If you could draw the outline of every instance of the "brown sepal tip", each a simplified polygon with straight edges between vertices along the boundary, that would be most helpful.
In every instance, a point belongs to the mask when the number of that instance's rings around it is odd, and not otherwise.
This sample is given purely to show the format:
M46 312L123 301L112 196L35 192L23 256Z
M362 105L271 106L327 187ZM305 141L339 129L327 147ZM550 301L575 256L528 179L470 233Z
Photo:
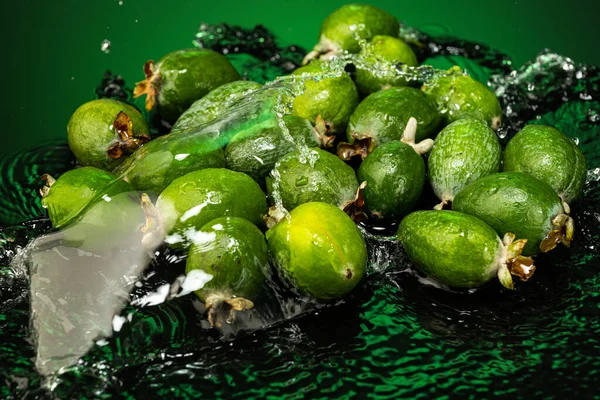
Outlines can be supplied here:
M364 210L365 207L364 190L367 185L366 181L361 183L358 189L354 199L346 202L340 207L348 216L350 216L355 223L365 222L368 218L368 217Z
M163 242L165 236L164 229L158 210L152 203L149 197L146 193L143 193L141 197L141 206L146 220L139 230L143 233L142 244L147 248L154 248Z
M212 297L208 297L205 304L208 311L208 320L212 328L213 327L221 327L224 322L228 324L234 323L235 318L235 312L252 309L254 307L254 303L250 300L240 297L227 298L225 299L219 296L214 296Z
M289 215L288 211L282 206L272 205L268 210L267 214L265 214L263 218L266 225L268 229L273 227L280 221L284 218Z
M110 158L114 159L118 159L125 155L129 155L144 144L150 141L150 136L146 134L134 135L133 128L133 123L130 117L125 112L120 111L113 122L113 128L117 135L117 138L112 141L107 149L107 152Z
M322 148L332 148L335 140L335 135L331 134L333 130L333 125L329 122L323 119L321 115L319 114L316 119L314 128L315 136L317 140L320 144Z
M506 233L503 239L503 243L506 248L506 258L505 263L506 269L510 274L511 276L515 276L522 281L527 281L534 273L536 269L533 259L531 257L523 256L522 253L523 249L527 242L527 239L523 239L515 240L515 235L511 233ZM502 275L504 271L499 271L499 277L503 285L510 289L514 288L512 282L506 285L508 278ZM503 265L500 270L504 269Z
M342 142L338 144L337 149L337 156L343 160L348 161L355 157L359 156L363 160L373 151L376 145L374 139L367 136L362 138L356 138L353 143Z
M543 252L547 252L555 248L560 243L567 247L569 247L573 239L575 228L573 219L568 214L559 214L552 219L552 224L555 228L554 230L550 231L540 244L540 250Z
M145 94L147 95L146 99L145 106L148 111L152 110L154 106L156 98L158 88L158 82L160 77L160 73L155 71L155 65L152 59L145 63L143 68L146 79L137 83L134 89L134 98L137 98Z
M42 174L41 178L45 183L45 184L40 190L40 194L42 197L46 197L49 193L51 187L56 181L51 175L47 174Z

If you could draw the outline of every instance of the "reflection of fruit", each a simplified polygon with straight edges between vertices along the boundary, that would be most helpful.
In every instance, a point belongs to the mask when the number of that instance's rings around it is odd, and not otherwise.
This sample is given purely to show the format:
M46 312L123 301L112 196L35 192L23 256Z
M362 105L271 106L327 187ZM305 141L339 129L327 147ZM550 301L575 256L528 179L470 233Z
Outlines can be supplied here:
M227 216L244 218L255 224L264 225L263 216L267 210L266 197L256 182L245 174L220 168L209 168L189 173L175 180L159 195L156 206L167 234L166 243L178 247L186 247L193 243L198 232L205 224L218 217Z
M453 67L448 73L438 78L432 82L424 85L422 89L430 98L436 102L446 125L463 118L473 118L480 119L486 122L492 129L497 130L501 123L502 111L498 100L492 91L482 84L469 76L462 74L460 67Z
M177 120L172 128L171 133L175 133L199 126L208 123L223 114L229 105L250 93L262 87L262 85L256 82L240 80L224 84L212 90L207 94L192 104Z
M439 134L436 139L428 160L428 165L430 181L435 193L442 202L435 208L441 208L454 198L465 186L484 176L498 172L501 165L501 148L496 134L482 120L474 119L463 119L454 122L443 129Z
M367 261L367 251L365 241L353 221L339 208L325 203L313 202L300 205L267 232L268 245L282 279L288 286L302 294L321 300L339 298L349 293L358 283L364 275Z
M298 150L287 154L278 161L267 180L267 186L270 198L275 199L279 195L285 208L289 211L304 203L313 202L324 202L339 207L355 198L359 185L354 170L340 159L334 155L318 148L313 148L306 152Z
M403 219L398 230L398 236L408 256L422 272L442 283L452 287L469 288L480 286L497 276L503 286L513 289L512 273L525 281L532 275L535 269L532 258L519 255L526 240L513 241L514 235L507 234L502 241L493 229L478 218L457 211L418 211L410 214Z
M150 140L149 129L141 113L133 107L125 103L110 99L99 99L90 101L80 106L71 117L67 126L68 142L71 150L81 165L92 166L107 170L112 170L124 161L127 156L139 147Z
M349 119L358 103L358 93L353 81L344 71L339 76L322 78L318 77L313 80L309 77L305 78L306 89L304 93L293 100L293 114L305 118L314 123L319 116L329 123L334 133L341 133L345 131ZM312 74L322 74L331 73L327 63L319 61L315 61L310 64L299 68L294 71L292 75L301 75L305 73Z
M409 84L403 77L399 76L396 70L396 64L404 64L410 66L417 66L418 64L416 56L411 47L398 38L389 36L379 35L373 38L371 42L360 51L359 58L362 65L358 65L356 71L356 85L360 93L365 96L377 91L393 87L405 86Z
M566 203L570 203L582 194L587 174L586 161L579 147L569 138L553 127L537 125L528 125L515 135L507 144L504 154L504 170L525 172L549 184Z
M198 230L194 236L194 243L191 245L186 263L186 275L192 276L201 272L208 280L203 287L194 292L209 309L218 310L220 303L225 302L232 310L241 310L253 307L253 302L261 290L265 279L263 272L268 268L268 250L263 233L254 225L245 219L232 217L221 217L211 221ZM211 322L216 319L211 312Z
M176 121L178 117L196 101L212 90L226 83L238 80L242 78L226 57L219 53L208 49L187 49L169 53L155 64L149 60L144 66L145 80L138 83L134 92L135 98L146 94L146 110L154 109L155 102L160 115L166 120L172 123Z
M47 209L49 217L54 227L60 228L70 223L86 209L97 203L109 204L113 196L121 193L132 192L133 188L126 182L116 177L110 173L94 167L82 167L65 172L56 181L48 175L43 175L46 185L42 190L42 206Z
M530 175L520 172L504 172L484 177L465 187L455 198L453 204L453 209L475 216L487 223L500 235L510 232L523 239L527 239L527 243L523 250L523 254L530 255L551 250L560 242L568 246L572 239L574 228L572 219L566 215L560 198L548 184Z
M304 60L305 64L313 58L318 57L325 59L330 59L341 54L346 51L350 53L357 53L361 50L357 39L369 40L376 35L386 35L397 37L399 33L399 22L394 16L374 6L359 4L349 4L341 7L329 15L323 22L320 30L319 41L312 51L307 54Z

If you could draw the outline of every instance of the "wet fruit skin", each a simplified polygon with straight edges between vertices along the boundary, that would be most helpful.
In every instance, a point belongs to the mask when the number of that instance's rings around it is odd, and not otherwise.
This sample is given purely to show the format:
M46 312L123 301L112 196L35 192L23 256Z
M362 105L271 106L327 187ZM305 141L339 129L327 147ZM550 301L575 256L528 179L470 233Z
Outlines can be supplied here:
M319 300L327 300L341 297L349 293L364 276L367 259L367 251L365 241L353 221L339 208L325 203L311 202L299 206L266 233L270 253L274 257L279 274L287 285L302 294L307 295Z
M509 141L504 152L504 170L524 172L534 176L550 185L566 203L570 203L576 199L582 194L587 174L586 162L582 152L574 141L553 127L538 125L527 125Z
M434 137L437 132L441 119L436 107L420 90L406 87L392 88L374 93L365 98L357 107L350 119L347 131L347 140L351 143L356 139L362 139L368 137L373 139L375 146L394 140L400 140L410 116L416 118L418 123L416 140L420 141L426 138Z
M264 235L257 227L250 222L242 218L230 217L220 217L209 222L199 229L196 241L191 245L186 262L186 274L193 270L200 270L213 276L203 287L195 292L201 301L213 303L217 300L224 300L236 297L242 297L249 300L254 300L261 290L265 279L263 272L267 267L269 259L267 246Z
M193 103L177 120L172 128L171 133L175 133L207 123L218 117L226 110L229 105L250 93L262 87L262 85L256 82L240 80L224 84L212 90L207 94Z
M284 208L290 211L302 204L310 202L323 202L339 207L355 198L359 184L353 169L336 156L318 148L311 148L307 155L298 150L290 153L281 158L267 179L267 185L269 196L274 201L277 192L281 197ZM273 179L276 175L280 179Z
M267 206L265 194L254 180L245 174L221 168L208 168L187 174L174 180L159 196L156 203L156 207L161 217L165 232L167 236L165 242L176 247L186 247L193 242L197 230L215 218L226 216L244 218L259 226L264 226L263 216L267 210Z
M502 111L498 100L493 92L484 85L469 76L463 75L459 67L454 67L447 74L430 83L423 84L422 90L437 104L442 116L445 125L464 118L475 118L484 120L492 129L497 130L501 123Z
M491 227L477 218L459 212L442 210L443 211L417 211L408 215L402 220L398 230L398 236L408 256L422 272L442 283L452 287L465 288L471 288L483 285L497 275L497 261L501 256L503 248L502 241Z
M340 76L327 78L316 81L306 78L306 91L301 95L297 97L293 100L293 107L292 114L296 115L309 120L312 124L319 115L331 125L334 133L341 133L345 131L349 118L358 104L358 92L353 81L346 73L342 72ZM332 71L325 62L315 60L309 64L295 70L292 75L327 73Z
M330 58L346 51L350 53L358 53L360 50L360 46L357 40L357 36L362 39L368 40L377 35L385 35L397 37L399 33L399 22L394 16L376 7L362 4L347 4L332 12L323 22L320 29L319 42L314 48L312 52L307 55L305 62L322 54L324 58Z
M118 139L118 135L113 126L118 113L123 112L131 119L133 134L137 136L145 136L149 139L149 128L141 113L133 107L125 103L110 99L97 99L85 103L78 108L71 117L67 126L68 143L71 150L81 165L86 166L92 166L110 171L123 162L125 157L114 159L109 156L108 151L110 145Z
M559 214L564 213L561 200L551 187L544 182L530 175L519 172L504 172L484 177L465 187L455 198L452 209L478 217L495 229L499 235L503 235L507 232L512 232L519 238L528 239L523 251L523 255L533 255L539 253L542 240L554 229L552 219Z
M201 137L195 137L193 133L182 133L178 135L171 134L156 138L138 150L114 171L116 175L121 176L129 182L136 190L152 192L159 194L175 179L191 172L206 168L220 168L226 165L224 152L215 138L210 135L205 135Z
M105 171L94 167L82 167L65 172L53 183L42 199L42 206L47 209L50 220L54 228L61 228L67 225L83 213L85 209L111 198L121 193L133 192L133 188L128 183Z
M212 90L226 83L241 79L240 75L226 57L214 51L207 49L186 49L173 52L166 55L157 63L151 67L153 79L149 84L153 86L156 93L156 103L159 114L166 120L172 123L176 121L178 117L196 101ZM146 102L147 109L153 109L152 101L148 95ZM143 94L136 88L136 96Z
M482 177L498 172L501 165L501 147L495 133L482 120L474 119L463 119L454 122L443 129L436 138L433 148L428 159L429 178L435 194L442 200L442 205L450 201L467 185Z
M367 185L364 190L365 205L368 213L377 218L384 218L388 219L401 217L410 212L420 197L425 181L425 165L421 156L408 144L398 141L392 141L379 146L363 161L358 170L358 178L359 182L367 181Z
M369 68L363 68L357 65L355 81L360 94L366 96L377 91L393 87L407 86L408 82L403 77L398 77L395 70L389 71L385 69L393 65L401 63L410 66L417 66L418 62L416 56L411 47L398 38L390 36L379 35L374 37L371 42L360 51L359 56L362 62L366 63Z
M260 184L264 186L266 177L280 158L298 148L297 144L302 146L317 147L321 144L317 139L314 129L310 122L303 118L287 114L283 119L291 137L287 137L281 127L277 125L256 130L252 129L239 133L232 138L225 150L227 167L235 171L246 173Z

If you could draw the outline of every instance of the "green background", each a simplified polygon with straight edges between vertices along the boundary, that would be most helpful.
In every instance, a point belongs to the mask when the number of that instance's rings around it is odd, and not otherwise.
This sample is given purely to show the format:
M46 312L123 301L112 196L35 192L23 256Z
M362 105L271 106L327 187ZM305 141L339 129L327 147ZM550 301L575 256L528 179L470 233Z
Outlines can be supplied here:
M66 138L66 125L72 112L82 103L93 98L93 91L107 68L122 75L131 87L135 81L143 79L142 66L147 59L158 59L164 54L178 48L190 47L193 35L201 21L212 23L224 22L250 27L260 22L271 30L286 44L298 44L308 48L316 42L321 21L333 10L346 2L333 0L287 1L230 0L226 1L87 0L21 0L3 3L2 37L5 50L2 64L3 92L2 122L4 127L0 141L0 154L5 157L11 153L55 139ZM516 66L532 58L545 47L569 56L577 61L600 65L597 42L600 32L598 20L599 2L587 0L568 2L561 0L508 0L494 1L472 0L416 0L406 1L382 0L367 2L389 11L407 24L434 34L449 34L486 43L513 56ZM99 50L103 39L111 40L112 48L108 55Z

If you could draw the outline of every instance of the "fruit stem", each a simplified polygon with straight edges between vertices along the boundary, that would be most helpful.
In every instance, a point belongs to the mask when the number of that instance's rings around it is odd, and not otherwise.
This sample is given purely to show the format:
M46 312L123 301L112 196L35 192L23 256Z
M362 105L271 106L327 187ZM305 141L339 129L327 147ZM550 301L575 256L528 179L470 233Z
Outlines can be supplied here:
M140 229L143 234L142 243L146 248L153 249L159 245L164 241L165 235L164 228L158 211L151 201L149 197L146 193L143 193L141 197L141 206L145 216L145 223Z
M552 230L548 234L540 244L540 248L543 252L547 252L555 248L560 243L567 247L569 247L573 239L575 228L573 219L567 214L562 213L557 215L552 219L552 223L556 229Z
M521 255L524 247L527 242L527 239L523 239L515 240L515 235L512 233L505 233L503 240L503 244L505 248L506 257L498 271L498 277L502 285L507 288L512 290L514 287L512 276L516 276L522 281L527 281L534 273L536 268L532 258Z
M337 155L343 160L347 161L352 159L353 157L360 156L363 161L375 148L375 143L373 139L369 136L365 136L361 138L356 137L353 143L342 142L338 144L337 149Z
M268 229L269 229L276 225L280 221L284 218L288 216L289 214L285 208L274 205L270 207L267 214L263 218Z
M368 219L367 215L364 211L365 202L364 197L364 189L367 185L366 181L362 182L357 191L355 198L344 203L340 208L356 223L362 222Z
M146 134L135 136L133 132L133 124L131 119L125 112L120 111L117 115L113 123L113 127L119 138L114 139L109 145L107 152L110 158L115 159L120 159L124 154L128 155L134 152L138 148L149 141L150 137Z
M335 139L335 135L328 135L332 132L333 128L331 123L323 119L320 114L316 117L315 125L313 130L317 140L320 144L322 148L329 148L333 147L333 143Z
M146 110L150 111L154 106L156 98L157 92L157 88L158 82L160 78L160 73L155 72L155 65L152 59L145 63L143 68L146 79L140 82L136 83L136 86L134 90L134 98L137 98L145 94L147 95L145 103Z
M432 139L425 139L418 143L415 142L418 122L415 117L411 117L408 122L406 126L402 136L401 141L409 145L420 155L424 154L431 150L433 146L434 142Z
M224 321L230 325L235 319L235 311L239 311L251 309L254 307L254 303L250 300L240 297L230 297L228 298L222 295L214 294L215 295L208 296L205 303L208 311L208 321L212 327L221 327Z
M51 175L47 174L42 174L41 178L45 183L45 185L40 189L40 193L42 197L46 197L49 193L51 187L56 181Z

